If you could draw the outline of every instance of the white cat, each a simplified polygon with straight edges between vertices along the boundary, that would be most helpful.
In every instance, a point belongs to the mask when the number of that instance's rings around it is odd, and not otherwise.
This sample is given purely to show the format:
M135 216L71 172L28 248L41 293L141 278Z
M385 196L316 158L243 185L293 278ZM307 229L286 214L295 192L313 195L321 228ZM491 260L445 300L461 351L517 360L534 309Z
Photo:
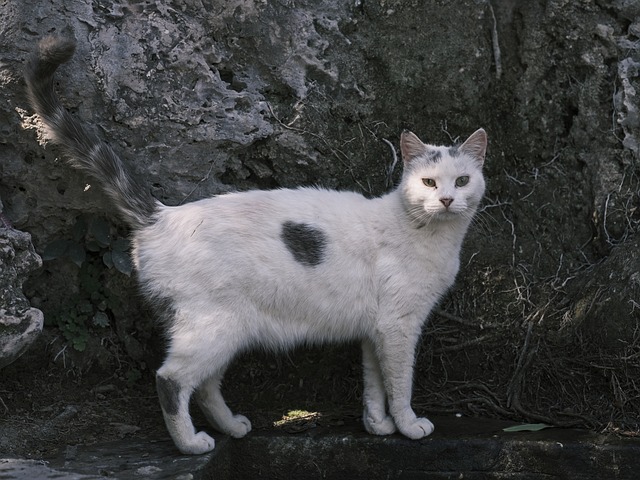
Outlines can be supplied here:
M461 244L486 187L482 172L487 142L486 132L480 128L458 147L440 147L423 144L413 133L403 132L400 144L405 171L398 189L380 198L368 199L355 193L308 188L226 194L176 207L164 206L129 176L122 162L110 148L84 129L61 105L52 87L55 69L73 55L74 42L50 36L42 41L25 70L30 102L47 127L51 139L65 150L72 164L98 179L132 229L134 261L141 286L149 299L170 309L168 356L157 374L157 388L166 424L178 450L191 455L212 451L215 442L206 432L196 432L189 414L189 400L193 393L213 428L237 438L252 430L248 418L231 413L219 389L225 370L238 353L257 346L279 351L301 344L361 339L364 365L364 426L368 432L384 436L397 431L414 440L430 435L434 427L427 418L418 418L410 406L415 347L429 312L453 283L458 270Z

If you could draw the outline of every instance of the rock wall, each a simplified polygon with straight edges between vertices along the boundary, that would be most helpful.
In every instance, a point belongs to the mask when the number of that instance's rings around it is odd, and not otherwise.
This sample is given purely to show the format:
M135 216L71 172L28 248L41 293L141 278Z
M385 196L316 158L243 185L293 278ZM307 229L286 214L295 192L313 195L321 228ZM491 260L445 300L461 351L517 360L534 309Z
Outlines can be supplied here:
M35 340L42 330L44 321L43 314L39 309L32 308L22 292L23 283L31 272L42 265L40 257L35 253L30 237L27 233L17 231L2 222L2 204L0 204L0 369L16 360Z
M320 1L198 0L117 2L8 0L0 23L0 110L0 196L14 225L32 234L39 253L56 240L75 238L88 253L84 271L70 262L71 255L54 255L28 285L28 297L51 318L67 310L87 284L86 275L108 285L111 293L101 292L99 301L88 300L91 320L102 311L120 339L136 339L126 352L139 359L152 334L126 279L95 255L113 251L113 244L90 251L91 235L77 234L80 214L96 219L111 212L103 196L38 142L37 124L25 104L21 66L39 36L55 31L75 35L79 52L58 78L64 102L80 119L93 125L130 162L162 202L177 204L229 190L310 185L354 189L373 196L385 192L400 173L388 171L393 157L385 139L396 145L401 129L410 128L427 141L444 144L484 126L490 137L486 203L466 244L459 282L430 324L418 364L416 400L424 409L467 409L473 412L598 425L612 418L626 426L640 409L632 378L640 369L636 362L622 362L640 350L636 333L640 301L636 270L621 268L636 257L640 221L639 170L640 6L632 0L570 2L565 0L427 2L390 0ZM116 219L111 218L110 236L125 236ZM608 358L604 367L593 358Z

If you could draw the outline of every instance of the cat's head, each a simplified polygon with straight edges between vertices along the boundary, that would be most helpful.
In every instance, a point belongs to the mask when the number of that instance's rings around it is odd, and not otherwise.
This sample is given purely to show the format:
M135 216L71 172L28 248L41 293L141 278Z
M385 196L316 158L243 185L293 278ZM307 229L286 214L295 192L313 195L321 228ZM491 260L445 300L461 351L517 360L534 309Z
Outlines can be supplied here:
M415 134L407 131L402 133L400 144L404 168L403 178L400 186L406 209L413 223L418 227L440 220L471 219L484 195L485 183L482 171L487 145L487 134L482 128L475 132L461 145L452 147L434 146L423 143Z

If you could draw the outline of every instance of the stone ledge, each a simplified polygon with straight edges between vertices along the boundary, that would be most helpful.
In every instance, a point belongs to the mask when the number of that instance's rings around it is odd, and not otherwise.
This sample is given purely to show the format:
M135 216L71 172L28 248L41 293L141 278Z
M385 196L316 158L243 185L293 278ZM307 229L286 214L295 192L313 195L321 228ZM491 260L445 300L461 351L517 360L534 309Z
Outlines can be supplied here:
M225 438L221 438L219 448L210 454L198 456L187 456L179 454L170 439L162 440L139 437L123 439L124 440L86 446L67 446L64 456L56 458L41 460L12 459L8 458L0 459L0 479L25 480L46 480L53 479L88 480L110 478L122 480L137 479L149 479L153 480L168 479L183 480L207 478L205 472L215 456L224 449Z
M637 479L637 459L640 454L640 440L568 429L548 429L538 432L505 433L501 430L512 423L481 419L431 417L437 427L433 435L421 441L413 441L396 435L388 437L375 437L364 434L353 428L340 432L333 429L323 431L319 429L297 436L268 433L253 435L242 441L230 440L211 465L211 478L224 479L266 478L347 479L355 480L377 478L394 479L441 478L488 479L517 479L566 478L586 480L617 479Z
M278 431L257 431L240 440L218 436L216 451L200 456L180 456L168 439L154 440L135 438L101 445L68 447L64 457L46 461L0 459L0 478L23 479L96 479L100 478L135 479L204 479L227 480L260 478L267 479L294 478L317 479L412 479L417 478L514 479L565 478L588 480L637 478L637 460L640 455L640 439L620 437L577 430L549 429L538 432L505 433L501 430L511 423L484 419L432 417L437 428L433 435L421 441L412 441L399 436L379 437L367 435L358 424L352 423L342 427L314 428L298 434L289 434Z

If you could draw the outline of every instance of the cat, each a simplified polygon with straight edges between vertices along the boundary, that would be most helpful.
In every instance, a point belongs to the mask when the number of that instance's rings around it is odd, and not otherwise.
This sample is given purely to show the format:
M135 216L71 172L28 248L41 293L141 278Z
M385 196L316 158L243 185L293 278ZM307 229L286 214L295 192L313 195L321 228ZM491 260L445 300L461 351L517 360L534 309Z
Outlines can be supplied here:
M63 150L72 165L96 179L132 230L132 256L143 294L154 303L167 306L171 318L167 325L169 343L166 359L156 374L157 391L166 426L178 449L185 454L201 454L215 449L214 439L204 431L197 432L190 417L189 402L192 394L214 429L240 439L252 429L247 417L231 412L219 390L225 369L239 352L258 347L278 351L298 345L361 340L364 372L363 424L370 434L388 435L397 431L414 440L430 435L435 427L427 418L418 418L411 407L414 358L422 327L434 306L455 281L462 242L485 191L485 182L482 171L487 147L487 133L480 128L458 147L429 146L408 130L401 134L400 151L404 166L402 180L394 191L372 200L353 192L306 188L230 193L177 206L166 206L157 200L127 172L126 166L110 147L91 133L63 108L55 92L53 81L55 70L73 56L75 41L57 37L45 37L27 63L25 76L30 104L46 126L48 136Z

